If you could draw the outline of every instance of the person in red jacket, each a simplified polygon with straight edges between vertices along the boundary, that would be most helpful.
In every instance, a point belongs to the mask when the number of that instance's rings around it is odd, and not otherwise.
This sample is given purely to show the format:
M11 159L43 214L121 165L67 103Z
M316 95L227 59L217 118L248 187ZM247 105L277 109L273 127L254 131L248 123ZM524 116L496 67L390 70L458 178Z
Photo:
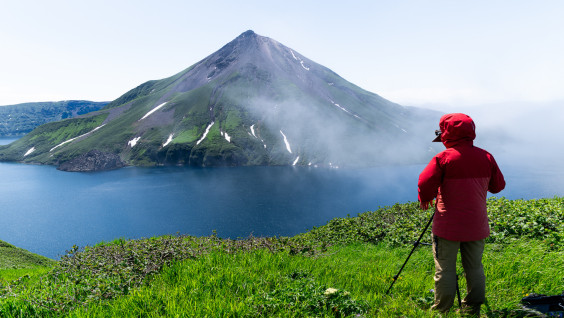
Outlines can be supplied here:
M440 131L436 132L438 136L434 141L441 141L447 149L435 155L419 176L418 189L418 197L421 209L428 209L436 197L435 212L432 229L433 239L433 251L435 263L435 302L431 309L447 313L453 305L456 294L456 262L459 249L467 283L467 295L463 301L463 311L472 315L479 315L481 305L485 300L485 278L482 262L485 240L490 235L486 204L487 192L497 193L505 188L505 180L493 156L488 152L472 145L476 136L474 122L468 115L457 113L443 115L440 120Z

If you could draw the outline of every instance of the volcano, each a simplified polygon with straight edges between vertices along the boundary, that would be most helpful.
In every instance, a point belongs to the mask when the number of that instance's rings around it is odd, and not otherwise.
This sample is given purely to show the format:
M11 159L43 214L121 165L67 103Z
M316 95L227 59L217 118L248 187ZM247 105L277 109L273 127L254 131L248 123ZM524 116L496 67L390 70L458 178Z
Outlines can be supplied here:
M347 81L329 69L270 38L259 35L249 29L214 53L177 74L165 79L148 81L122 95L102 109L79 117L42 125L14 143L0 148L0 160L59 165L66 170L89 170L110 169L106 162L117 162L116 167L127 165L154 166L159 165L221 166L276 165L361 166L395 163L425 163L435 151L429 151L431 135L441 114L432 111L398 105Z

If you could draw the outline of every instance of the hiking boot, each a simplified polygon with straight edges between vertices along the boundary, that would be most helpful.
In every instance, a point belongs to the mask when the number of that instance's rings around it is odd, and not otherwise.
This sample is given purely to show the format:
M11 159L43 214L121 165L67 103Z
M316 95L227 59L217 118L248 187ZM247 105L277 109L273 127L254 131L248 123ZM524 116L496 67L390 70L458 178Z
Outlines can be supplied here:
M481 305L465 305L463 304L461 309L459 309L459 313L464 317L480 317L480 309Z

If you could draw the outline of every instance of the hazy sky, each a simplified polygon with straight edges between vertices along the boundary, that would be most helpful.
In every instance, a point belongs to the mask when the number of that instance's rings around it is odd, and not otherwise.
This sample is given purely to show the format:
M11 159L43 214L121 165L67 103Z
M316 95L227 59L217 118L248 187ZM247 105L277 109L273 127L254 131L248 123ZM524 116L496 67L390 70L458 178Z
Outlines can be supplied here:
M206 57L248 29L274 39L334 71L354 84L400 104L447 109L459 106L505 102L564 101L564 1L489 0L485 1L388 1L378 0L356 1L167 1L122 1L0 0L0 105L28 102L79 99L110 101L147 80L164 78L179 72Z

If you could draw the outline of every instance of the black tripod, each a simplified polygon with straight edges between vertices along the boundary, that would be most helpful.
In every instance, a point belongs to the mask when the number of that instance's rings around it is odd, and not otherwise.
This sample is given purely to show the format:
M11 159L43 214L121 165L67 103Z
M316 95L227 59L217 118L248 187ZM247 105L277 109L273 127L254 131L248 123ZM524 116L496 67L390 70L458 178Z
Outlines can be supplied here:
M431 224L435 214L435 212L433 212L423 231L416 242L413 243L413 248L409 254L407 258L401 267L398 273L393 278L393 280L391 284L386 293L388 295L392 287L398 278L403 269L407 263L409 259L415 250L419 245L421 242L421 240L430 225Z
M428 228L432 222L435 214L435 212L434 211L427 223L423 231L416 242L413 243L413 248L409 254L407 258L401 267L399 271L393 278L393 280L391 284L386 293L388 295L392 287L396 281L399 277L400 274L407 263L409 259L417 247L421 244L425 244L426 243L421 243L421 240ZM461 298L458 283L458 274L456 277L456 285L458 300L459 308L461 305Z

